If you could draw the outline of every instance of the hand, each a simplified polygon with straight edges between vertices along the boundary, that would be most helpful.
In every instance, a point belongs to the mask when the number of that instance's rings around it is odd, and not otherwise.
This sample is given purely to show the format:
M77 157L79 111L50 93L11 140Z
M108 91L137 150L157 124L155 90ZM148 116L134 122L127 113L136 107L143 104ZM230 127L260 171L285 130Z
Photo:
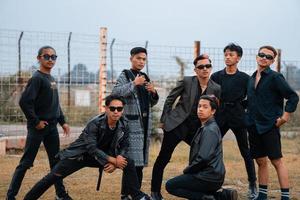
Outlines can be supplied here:
M123 156L119 155L116 157L116 167L122 169L124 169L127 165L126 157L125 159Z
M64 131L63 135L65 136L69 136L70 134L70 128L68 124L66 123L62 125L63 131Z
M48 122L46 121L41 120L38 125L37 124L35 128L38 130L44 129L47 124L48 126Z
M276 121L276 125L275 123L276 127L280 128L278 127L281 127L284 123L288 122L286 120L281 117L279 117Z
M158 127L163 129L164 127L164 123L160 123L159 122Z
M104 171L107 173L111 173L115 171L116 167L116 166L111 163L109 163L104 166Z
M146 81L145 77L142 75L141 77L139 74L135 77L134 81L133 81L136 86L139 85L144 85Z
M148 92L155 93L156 93L156 91L154 87L154 84L150 82L147 82L145 86L145 88L146 88Z

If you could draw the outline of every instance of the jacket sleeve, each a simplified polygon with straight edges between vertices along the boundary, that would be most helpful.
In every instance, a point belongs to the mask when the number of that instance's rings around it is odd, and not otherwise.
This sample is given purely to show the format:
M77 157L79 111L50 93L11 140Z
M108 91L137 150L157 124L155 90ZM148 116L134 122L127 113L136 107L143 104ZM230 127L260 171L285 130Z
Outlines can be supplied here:
M299 99L299 97L296 92L292 89L284 78L282 74L278 74L275 78L277 88L281 95L286 99L287 99L285 106L285 111L291 113L295 111L296 110Z
M219 138L218 138L216 133L209 131L203 130L203 132L199 142L199 150L197 154L193 159L188 167L185 168L183 172L186 174L187 173L194 173L198 172L204 168L205 168L215 155L215 150L219 142Z
M150 99L151 107L152 107L157 104L159 99L159 96L156 90L155 94L151 93L150 94Z
M112 94L115 95L119 95L125 97L131 96L136 90L136 88L133 82L128 80L125 75L125 72L122 72L118 78L116 83L112 91Z
M42 80L37 77L32 77L28 82L28 83L24 91L21 96L19 103L19 104L29 123L35 126L39 123L40 120L35 112L34 105L35 105L35 101L38 95L39 91L41 87L41 82Z
M177 97L181 95L184 89L184 80L179 80L181 81L178 81L176 86L170 93L167 97L164 104L162 115L160 121L160 122L164 123L166 116L172 109L172 106L175 101L177 98Z
M88 154L90 155L98 161L103 166L108 163L108 155L103 151L97 147L97 134L99 134L99 127L94 119L92 121L88 123L88 124L84 130L84 141L85 141Z

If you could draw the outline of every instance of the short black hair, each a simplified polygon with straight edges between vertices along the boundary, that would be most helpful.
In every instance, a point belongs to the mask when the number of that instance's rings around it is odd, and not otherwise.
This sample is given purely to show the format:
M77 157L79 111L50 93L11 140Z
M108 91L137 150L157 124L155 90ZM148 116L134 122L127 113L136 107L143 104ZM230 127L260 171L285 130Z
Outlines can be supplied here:
M52 47L48 45L41 47L38 51L38 56L41 56L43 52L44 49L52 49L55 53L56 55L56 50Z
M264 46L260 47L258 52L260 52L261 49L267 49L273 52L274 56L275 59L277 55L277 51L276 50L273 46L267 45Z
M219 101L217 97L214 95L202 95L199 100L200 101L201 99L206 100L208 100L210 103L211 108L215 110L217 109L219 105Z
M198 56L194 59L193 63L196 68L196 66L198 61L201 60L208 59L211 64L211 61L207 55L206 54L202 54Z
M106 97L105 100L105 105L107 106L111 105L110 104L113 100L117 100L121 101L123 105L127 104L125 103L125 99L121 96L117 95L110 95Z
M237 52L237 55L240 57L242 57L243 53L243 51L242 47L237 44L233 43L229 43L224 49L223 52L224 54L226 50L228 50Z
M147 56L147 49L142 47L135 47L131 49L130 54L132 56L133 56L140 53L145 53Z

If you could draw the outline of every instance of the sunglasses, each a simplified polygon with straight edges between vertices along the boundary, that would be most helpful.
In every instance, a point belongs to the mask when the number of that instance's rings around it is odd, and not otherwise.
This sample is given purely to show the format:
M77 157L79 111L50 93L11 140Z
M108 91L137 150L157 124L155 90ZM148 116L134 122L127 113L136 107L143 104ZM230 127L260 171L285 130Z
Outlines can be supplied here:
M262 58L266 58L268 60L272 60L275 58L271 55L270 55L263 53L258 53L258 57Z
M46 54L41 56L42 57L46 60L49 61L50 59L54 61L57 59L57 55L50 55Z
M196 66L196 68L201 70L205 68L208 69L212 67L212 65L210 64L206 64L204 65L200 65Z
M109 109L112 113L113 112L116 110L119 112L121 112L123 109L123 107L118 107L110 106Z

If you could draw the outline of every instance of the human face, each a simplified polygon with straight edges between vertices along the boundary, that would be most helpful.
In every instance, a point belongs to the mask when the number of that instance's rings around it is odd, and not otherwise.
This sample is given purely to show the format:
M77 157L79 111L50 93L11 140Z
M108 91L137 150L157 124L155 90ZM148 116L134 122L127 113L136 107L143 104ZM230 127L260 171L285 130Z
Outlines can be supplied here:
M198 60L196 66L194 70L196 73L198 77L198 78L203 79L209 78L209 77L211 73L212 67L205 67L202 69L196 68L198 67L211 64L208 59L201 59L203 60Z
M275 59L274 60L275 55L274 55L273 51L272 51L268 49L265 48L261 49L258 53L258 55L256 55L256 60L259 67L264 68L268 67L274 63ZM268 59L265 57L267 56L268 57L273 57L273 59ZM263 57L258 56L260 54L265 55L267 55Z
M198 118L199 118L201 122L205 122L212 117L213 117L213 116L215 112L215 110L211 108L210 103L210 101L205 99L200 99L198 106L197 112Z
M133 70L137 70L139 71L143 69L145 65L147 57L148 56L144 53L140 53L136 54L130 57L130 60L132 64L132 68Z
M230 51L228 48L224 53L224 60L227 67L228 65L228 67L237 65L237 64L240 60L240 58L237 53L236 51Z
M124 106L122 102L118 100L113 100L109 105L105 107L106 113L108 117L108 121L111 122L117 122L119 120L123 113L124 109L122 111L118 111L118 110L114 108L122 107ZM111 109L113 110L115 111L111 111Z
M47 49L43 49L43 51L41 55L36 58L39 60L40 66L42 69L48 70L47 71L51 70L54 66L56 61L56 59L51 59L55 57L56 57L56 53L53 49L49 48Z

